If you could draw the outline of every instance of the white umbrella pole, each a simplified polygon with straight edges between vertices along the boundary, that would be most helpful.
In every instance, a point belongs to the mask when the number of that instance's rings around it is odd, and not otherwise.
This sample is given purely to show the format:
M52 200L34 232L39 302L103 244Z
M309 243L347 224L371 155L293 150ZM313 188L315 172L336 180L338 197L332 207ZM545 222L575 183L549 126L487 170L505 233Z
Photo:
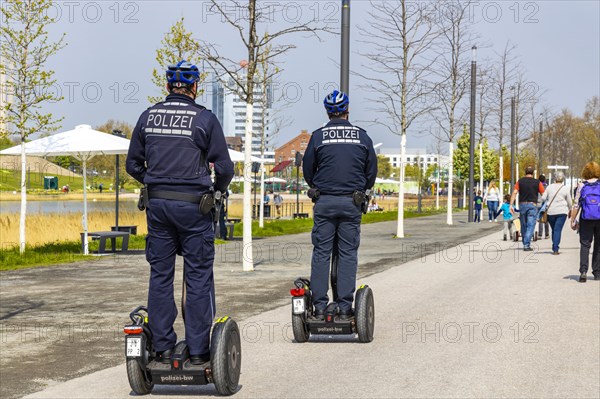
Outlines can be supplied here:
M265 181L265 171L264 164L261 163L261 171L260 192L260 209L259 224L259 228L264 228L264 209Z
M83 216L82 223L84 231L84 238L83 242L84 248L84 255L89 255L88 239L88 235L87 212L87 186L86 188L87 172L86 162L84 159L83 164Z

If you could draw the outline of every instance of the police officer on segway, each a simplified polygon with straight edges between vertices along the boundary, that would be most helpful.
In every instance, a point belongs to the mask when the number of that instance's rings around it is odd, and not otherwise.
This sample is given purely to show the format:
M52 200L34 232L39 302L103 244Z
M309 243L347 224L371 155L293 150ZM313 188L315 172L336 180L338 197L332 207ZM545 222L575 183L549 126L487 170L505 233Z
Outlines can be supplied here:
M148 229L146 256L151 268L148 298L148 314L153 346L157 353L157 360L169 364L177 339L173 326L177 313L173 289L176 253L184 256L184 274L187 288L184 312L187 316L185 334L192 364L203 364L210 359L210 331L215 312L215 300L213 276L214 244L213 202L220 193L225 192L234 174L233 164L230 158L221 125L214 114L195 102L200 74L198 67L183 60L166 71L168 95L165 100L151 107L141 115L133 132L126 164L127 173L147 187L145 199ZM210 163L214 164L215 182L211 181Z
M348 120L349 112L349 97L344 93L336 90L325 98L324 105L330 120L324 127L313 132L303 159L303 168L304 178L311 188L311 195L316 202L314 208L314 226L312 233L313 250L310 282L316 319L323 319L329 300L327 293L330 262L336 241L338 248L337 301L340 319L349 321L353 316L352 306L354 298L358 262L357 253L360 241L360 228L366 192L373 187L377 173L377 159L372 141L365 130L352 125Z

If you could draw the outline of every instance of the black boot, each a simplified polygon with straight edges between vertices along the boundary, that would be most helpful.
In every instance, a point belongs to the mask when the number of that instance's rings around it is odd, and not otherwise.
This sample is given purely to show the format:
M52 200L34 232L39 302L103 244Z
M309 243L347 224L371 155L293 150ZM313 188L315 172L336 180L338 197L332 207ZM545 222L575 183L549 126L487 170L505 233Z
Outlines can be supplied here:
M168 350L157 352L157 361L164 364L170 364L172 355L173 349L168 349Z
M190 361L192 365L201 365L210 362L210 353L202 355L190 355Z

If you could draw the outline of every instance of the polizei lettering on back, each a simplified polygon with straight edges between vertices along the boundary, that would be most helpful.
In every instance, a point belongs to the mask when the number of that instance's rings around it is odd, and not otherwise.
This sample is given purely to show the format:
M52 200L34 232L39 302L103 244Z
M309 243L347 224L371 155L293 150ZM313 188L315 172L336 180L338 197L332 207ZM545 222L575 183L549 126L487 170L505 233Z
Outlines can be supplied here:
M323 140L340 139L360 139L359 131L355 130L323 130Z
M183 128L190 129L192 126L193 118L188 115L159 114L149 114L147 122L148 126L152 127L171 128Z

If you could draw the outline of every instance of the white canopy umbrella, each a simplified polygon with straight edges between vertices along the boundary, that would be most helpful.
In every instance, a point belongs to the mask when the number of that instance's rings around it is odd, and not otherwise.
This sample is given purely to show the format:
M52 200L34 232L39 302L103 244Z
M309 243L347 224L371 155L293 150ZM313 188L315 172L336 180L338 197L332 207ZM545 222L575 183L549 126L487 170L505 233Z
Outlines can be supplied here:
M400 183L401 182L391 179L376 178L375 184L395 184L399 185Z
M286 183L288 182L284 179L279 178L275 177L271 177L271 178L265 180L265 183L271 183L269 184L278 183Z
M232 161L233 162L243 162L245 161L244 154L241 152L230 149L229 150L229 154ZM264 161L260 158L253 156L252 155L251 160L252 162L256 162L263 163Z
M92 129L90 125L78 125L72 130L35 140L25 144L25 153L34 156L72 156L81 161L83 166L83 179L84 209L82 221L84 232L84 255L89 253L87 238L88 231L87 214L87 191L86 184L87 170L86 163L92 158L97 155L107 155L128 154L130 140L98 131ZM21 152L21 145L2 150L0 155L19 155Z

